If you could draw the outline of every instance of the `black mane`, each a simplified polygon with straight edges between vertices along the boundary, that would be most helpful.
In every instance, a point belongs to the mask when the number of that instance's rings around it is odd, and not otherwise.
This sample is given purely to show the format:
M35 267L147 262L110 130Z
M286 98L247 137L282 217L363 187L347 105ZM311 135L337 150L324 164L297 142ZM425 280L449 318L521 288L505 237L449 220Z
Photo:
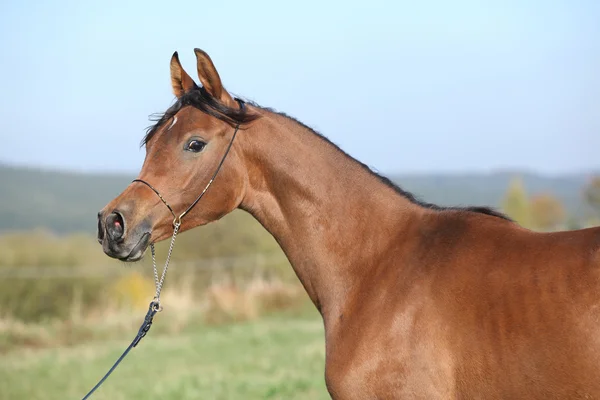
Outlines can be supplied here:
M162 114L154 114L150 119L156 123L149 127L142 141L142 146L147 144L157 132L159 128L163 125L185 106L192 106L210 115L231 125L244 124L252 121L258 118L258 115L246 113L246 109L231 108L218 101L213 97L202 87L197 87L187 92L174 103L167 111Z
M478 206L454 207L446 207L422 201L413 194L401 188L387 177L380 174L372 170L369 166L354 158L348 154L338 146L323 135L300 121L282 112L278 112L270 108L261 107L254 104L253 105L282 116L295 122L311 132L334 147L347 157L360 165L368 172L379 179L379 181L413 203L428 209L443 211L443 210L464 211L484 214L512 221L508 216L490 207Z
M245 109L230 108L215 99L202 87L198 87L186 93L173 104L166 112L150 119L156 122L153 126L149 127L141 145L146 145L160 127L175 115L184 106L192 106L231 125L248 123L260 117L256 114L246 113ZM286 114L267 107L262 107L252 101L246 101L246 103L263 110L277 114L295 122L334 147L347 157L360 165L369 173L377 178L382 183L411 202L425 208L442 211L448 210L474 212L488 215L512 221L508 216L492 208L479 206L453 207L445 207L422 201L413 194L401 188L387 177L379 174L363 163L355 159L326 137L300 121Z

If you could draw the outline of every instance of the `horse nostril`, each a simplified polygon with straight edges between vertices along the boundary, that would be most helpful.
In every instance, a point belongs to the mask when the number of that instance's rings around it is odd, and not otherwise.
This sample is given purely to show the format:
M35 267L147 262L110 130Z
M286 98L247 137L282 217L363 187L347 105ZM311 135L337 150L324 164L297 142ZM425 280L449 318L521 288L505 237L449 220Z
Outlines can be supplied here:
M102 242L104 238L104 227L102 223L101 213L98 214L97 231L97 238L99 243L102 244Z
M121 214L117 212L112 212L114 213L109 214L106 220L106 231L110 239L114 241L118 241L123 238L124 230L124 220Z

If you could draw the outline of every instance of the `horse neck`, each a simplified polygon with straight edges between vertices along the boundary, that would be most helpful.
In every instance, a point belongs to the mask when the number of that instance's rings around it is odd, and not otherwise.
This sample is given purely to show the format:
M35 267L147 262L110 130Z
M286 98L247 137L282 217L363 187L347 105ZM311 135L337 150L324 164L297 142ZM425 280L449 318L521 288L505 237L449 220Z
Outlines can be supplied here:
M295 121L280 115L265 112L263 117L243 135L242 145L249 172L249 185L241 207L252 214L277 240L309 295L327 322L328 315L336 318L342 313L352 291L359 283L362 277L376 267L375 260L411 219L417 211L417 207L330 143Z

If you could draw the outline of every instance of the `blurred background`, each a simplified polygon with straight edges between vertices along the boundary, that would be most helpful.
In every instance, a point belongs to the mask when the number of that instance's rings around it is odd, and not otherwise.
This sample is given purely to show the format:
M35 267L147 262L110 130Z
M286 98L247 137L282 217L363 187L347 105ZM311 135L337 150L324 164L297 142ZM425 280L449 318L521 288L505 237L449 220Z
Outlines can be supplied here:
M88 2L42 1L0 2L0 335L0 399L47 399L80 398L94 385L133 338L154 292L150 260L125 265L105 257L95 239L96 212L125 188L141 167L145 149L139 147L150 114L164 111L173 101L169 77L169 59L176 49L186 70L195 77L195 46L209 52L229 92L292 115L328 137L347 152L426 201L446 205L487 205L499 208L527 228L542 231L576 229L600 224L600 3L593 0L476 2L472 1L264 2ZM94 399L264 399L328 399L324 381L324 341L321 321L274 239L250 216L238 210L217 223L180 235L163 295L165 310L156 317L151 333L95 395ZM157 247L160 262L166 251L164 243Z

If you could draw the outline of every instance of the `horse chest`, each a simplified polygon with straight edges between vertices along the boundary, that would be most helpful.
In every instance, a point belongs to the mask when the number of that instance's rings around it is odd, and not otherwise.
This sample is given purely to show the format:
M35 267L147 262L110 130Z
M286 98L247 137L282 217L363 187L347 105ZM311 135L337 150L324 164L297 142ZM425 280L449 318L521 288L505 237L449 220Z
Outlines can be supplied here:
M368 326L348 326L348 332L329 336L327 343L326 382L332 398L336 400L371 399L424 398L431 399L453 398L454 382L452 357L449 351L432 332L414 328L414 323L407 328L401 319L392 329L384 330ZM405 315L405 319L411 319L410 315Z

